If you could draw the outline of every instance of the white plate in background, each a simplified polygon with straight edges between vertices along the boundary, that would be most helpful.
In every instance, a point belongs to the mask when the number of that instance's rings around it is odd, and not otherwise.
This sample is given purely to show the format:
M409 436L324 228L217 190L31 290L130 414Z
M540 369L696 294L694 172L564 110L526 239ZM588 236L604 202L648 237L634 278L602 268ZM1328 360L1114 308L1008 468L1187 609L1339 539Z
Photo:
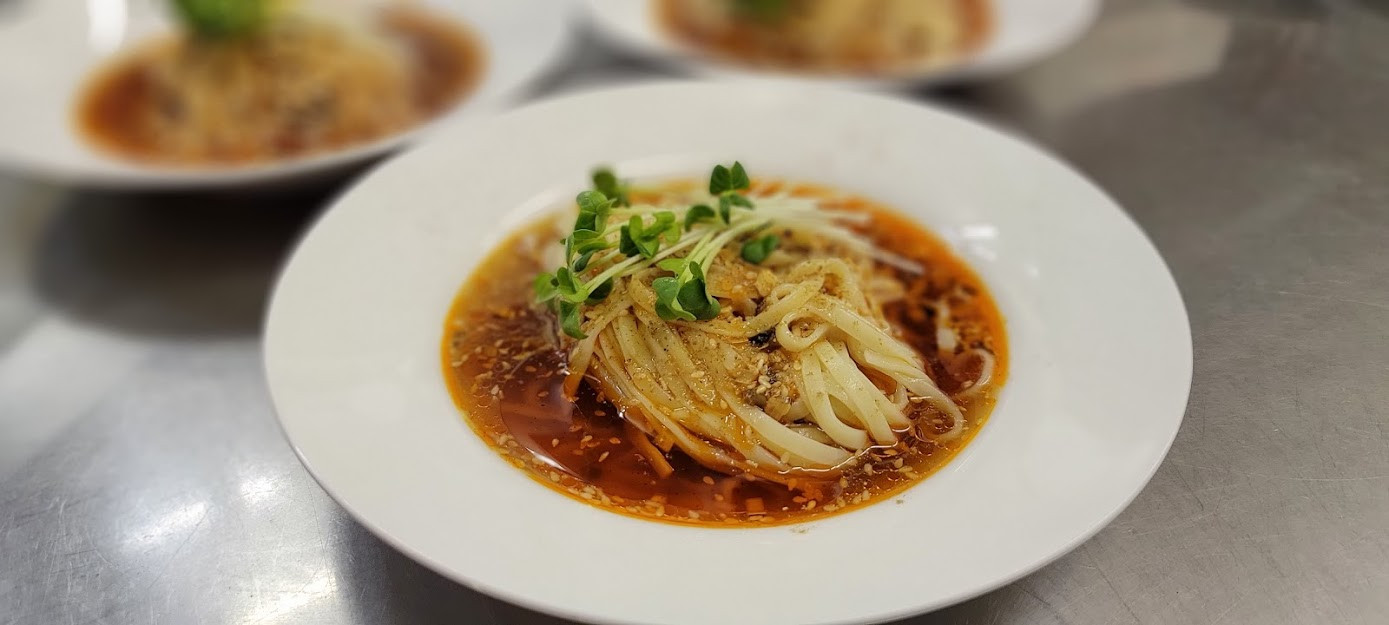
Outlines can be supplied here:
M0 12L0 84L5 86L0 103L0 168L58 181L104 187L147 188L213 188L281 181L337 170L386 153L453 120L473 112L498 108L516 101L532 83L560 62L571 39L572 4L567 0L420 0L421 6L459 21L478 38L487 55L480 82L452 108L423 124L380 139L327 152L242 165L185 167L136 163L99 151L80 136L73 115L78 95L93 71L120 51L171 29L163 0L22 0Z
M1099 189L1062 163L1032 146L955 114L882 96L772 84L659 83L576 95L530 105L495 117L467 119L371 173L346 193L306 235L280 277L267 317L264 352L269 387L284 430L301 459L325 489L367 528L411 557L475 589L553 615L604 623L842 623L889 620L939 608L1011 582L1073 549L1115 517L1139 492L1160 464L1182 421L1192 374L1190 331L1180 295L1160 256L1132 220ZM569 202L595 164L613 164L622 176L706 175L710 165L738 159L755 175L822 183L884 202L937 232L981 275L1005 316L1011 361L1007 382L990 420L956 459L894 500L795 526L722 528L676 526L624 516L576 501L538 483L500 457L468 427L445 386L440 354L450 303L481 258L525 218Z
M627 50L668 61L695 74L726 79L771 78L826 83L849 87L886 88L983 78L1015 70L1055 52L1079 38L1093 22L1099 11L1099 0L987 0L991 6L993 27L982 46L968 55L945 64L925 67L915 72L885 76L857 76L842 74L789 73L773 69L757 68L715 58L679 41L662 30L654 13L657 0L583 0L590 18L602 34Z

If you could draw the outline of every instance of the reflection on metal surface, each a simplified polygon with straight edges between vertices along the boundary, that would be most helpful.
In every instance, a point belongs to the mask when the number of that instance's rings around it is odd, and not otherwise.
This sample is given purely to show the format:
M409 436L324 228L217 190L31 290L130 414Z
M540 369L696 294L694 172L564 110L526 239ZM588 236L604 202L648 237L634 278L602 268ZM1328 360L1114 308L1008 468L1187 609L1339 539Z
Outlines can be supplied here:
M126 33L129 16L127 0L86 0L89 27L88 32L89 43L94 52L103 54L116 50L123 41Z
M198 501L179 506L155 517L150 524L136 527L129 532L123 542L123 546L135 548L153 546L170 540L185 538L187 532L193 529L204 520L209 510L209 504L205 501Z
M9 346L0 362L0 478L8 476L30 459L35 452L48 446L81 416L104 398L119 381L149 352L149 348L127 337L107 332L61 317L51 317L36 323L27 334ZM62 386L51 385L51 380L66 380Z
M1383 44L1389 37L1389 3L1382 0L1326 0L1327 5L1332 8L1330 24L1338 35L1335 39L1337 50L1349 62L1381 76L1389 76L1389 47Z
M269 593L273 598L261 603L254 604L251 610L238 622L244 625L262 625L270 623L297 623L302 621L291 617L296 616L296 612L307 605L335 594L338 588L336 577L330 569L324 568L313 573L309 580L297 589L275 593Z
M274 497L280 494L282 483L273 477L261 475L255 475L241 481L238 489L243 501L252 506L261 506L266 504Z
M1116 8L1073 48L1062 55L1067 62L1041 67L1025 79L1030 103L1043 116L1056 118L1070 115L1097 102L1125 93L1189 81L1215 73L1220 67L1230 37L1228 20L1214 13L1172 2L1147 2Z

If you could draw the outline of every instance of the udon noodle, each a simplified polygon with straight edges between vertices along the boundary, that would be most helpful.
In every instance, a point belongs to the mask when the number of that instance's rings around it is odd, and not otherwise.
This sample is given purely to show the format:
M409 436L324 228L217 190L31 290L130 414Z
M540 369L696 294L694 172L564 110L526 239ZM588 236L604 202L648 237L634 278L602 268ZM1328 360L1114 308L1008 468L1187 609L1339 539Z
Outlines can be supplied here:
M881 498L938 468L978 430L1005 375L1002 323L977 278L925 233L873 205L818 188L766 182L746 190L754 209L734 209L726 220L704 226L697 220L652 252L630 255L615 243L578 263L575 283L611 284L575 310L528 304L503 283L561 263L578 250L555 247L554 227L544 224L507 246L508 260L481 270L497 279L478 278L460 294L445 355L459 385L454 389L475 427L514 461L572 495L645 516L678 516L682 520L757 519L779 521L835 511ZM660 223L659 212L718 204L719 198L685 182L632 189L630 204L612 206L605 218L615 224ZM696 315L674 315L672 303L697 311L698 298L666 294L661 281L688 274L695 263L712 306ZM771 236L773 245L746 251Z
M660 269L645 270L618 282L608 300L591 312L584 328L590 336L572 345L570 391L588 374L660 450L674 446L710 468L783 481L799 476L840 471L853 455L873 445L894 445L914 424L922 435L946 439L960 435L964 419L958 406L930 378L919 355L893 334L882 312L882 301L901 296L901 288L871 273L873 258L855 235L810 211L802 219L788 220L782 232L782 247L762 269L753 272L727 247L712 257L707 273L714 296L731 303L719 317L706 322L667 322L658 316L651 282ZM805 202L781 195L760 199L760 205Z

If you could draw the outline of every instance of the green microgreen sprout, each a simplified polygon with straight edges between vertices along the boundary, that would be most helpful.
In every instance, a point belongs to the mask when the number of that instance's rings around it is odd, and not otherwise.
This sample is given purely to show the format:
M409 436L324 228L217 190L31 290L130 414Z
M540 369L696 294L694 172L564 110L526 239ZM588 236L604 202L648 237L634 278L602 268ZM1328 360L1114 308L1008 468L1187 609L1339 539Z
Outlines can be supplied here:
M684 226L686 231L692 230L696 224L706 221L714 221L718 216L712 208L704 204L699 204L693 206L687 210L684 220Z
M739 192L750 188L750 180L740 162L735 162L731 169L720 164L715 167L710 178L708 189L710 194L718 198L719 206L719 215L725 224L731 224L731 209L735 206L753 208L752 202L744 195Z
M708 291L706 274L716 255L727 245L770 225L770 221L753 217L754 203L743 193L752 187L742 163L736 162L730 167L719 165L712 169L708 189L720 208L701 203L680 211L630 204L629 187L607 168L596 169L592 175L593 188L575 196L578 212L571 233L563 239L565 264L552 272L540 273L533 282L534 299L556 311L563 333L577 339L587 338L582 329L584 308L606 300L616 280L653 266L672 274L655 278L651 285L657 296L656 309L660 318L671 321L707 321L719 315L720 304ZM742 258L754 264L762 262L778 244L775 236L765 236L742 243Z
M775 235L769 235L752 239L744 243L741 249L741 255L742 259L752 264L760 264L779 246L779 238Z
M628 194L629 186L618 179L611 169L603 166L592 171L591 178L594 189L612 200L614 206L623 207L630 205Z
M681 236L681 228L676 222L674 213L670 211L662 211L653 214L653 222L646 224L640 216L632 215L627 225L621 226L619 248L622 253L630 257L639 255L648 259L654 258L659 249L663 238L668 245L678 241Z

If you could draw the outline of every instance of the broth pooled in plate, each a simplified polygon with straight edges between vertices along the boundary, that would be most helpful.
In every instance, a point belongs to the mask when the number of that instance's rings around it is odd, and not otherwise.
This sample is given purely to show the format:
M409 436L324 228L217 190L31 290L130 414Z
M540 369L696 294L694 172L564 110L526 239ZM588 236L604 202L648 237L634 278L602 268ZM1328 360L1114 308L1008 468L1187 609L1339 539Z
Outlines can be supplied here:
M977 49L990 33L990 10L987 0L654 0L660 25L678 40L698 50L744 64L804 72L880 75L915 71L955 61Z
M673 522L716 525L797 522L883 500L928 476L960 451L984 424L1007 375L1007 349L1002 318L980 279L939 240L906 218L868 200L812 185L750 179L737 163L716 167L707 185L689 180L630 187L603 169L594 175L595 188L577 196L578 212L539 220L515 233L484 259L460 292L448 317L442 353L448 386L472 428L512 463L558 491L617 512Z
M230 3L213 0L176 0L172 3L183 26L177 33L142 44L97 71L84 88L77 103L77 122L82 136L102 150L131 160L177 165L225 165L267 161L329 151L381 139L414 126L446 111L471 90L483 72L484 54L479 42L459 23L409 3L361 4L252 0Z

